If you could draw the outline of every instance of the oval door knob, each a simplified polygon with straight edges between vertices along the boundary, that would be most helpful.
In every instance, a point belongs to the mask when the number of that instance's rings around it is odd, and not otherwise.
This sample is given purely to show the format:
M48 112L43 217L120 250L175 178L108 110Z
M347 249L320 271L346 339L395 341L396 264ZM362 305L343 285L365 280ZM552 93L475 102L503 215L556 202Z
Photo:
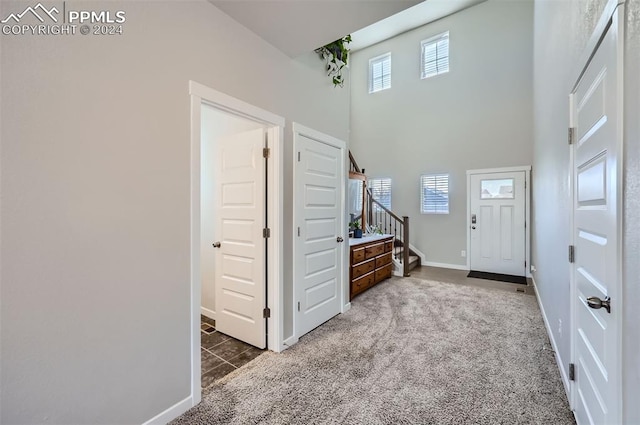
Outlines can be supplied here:
M470 227L474 230L476 229L476 226L474 226Z
M337 242L339 243L343 242L344 239L342 237L338 236L337 238Z
M586 299L587 303L587 304L590 308L595 309L605 308L609 314L611 312L610 297L607 297L603 300L597 297L593 296Z
M212 244L214 248L219 248L221 247L221 243L220 242L216 242Z

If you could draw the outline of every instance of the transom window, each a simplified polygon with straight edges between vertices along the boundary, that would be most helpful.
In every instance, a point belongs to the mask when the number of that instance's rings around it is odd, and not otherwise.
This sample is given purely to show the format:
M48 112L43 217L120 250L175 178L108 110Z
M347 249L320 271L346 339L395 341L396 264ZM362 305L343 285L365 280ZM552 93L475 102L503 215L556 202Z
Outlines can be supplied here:
M421 64L422 64L421 75L422 79L449 72L449 31L428 39L421 42L422 57Z
M372 93L391 88L391 53L386 53L386 54L373 58L369 60L369 93Z

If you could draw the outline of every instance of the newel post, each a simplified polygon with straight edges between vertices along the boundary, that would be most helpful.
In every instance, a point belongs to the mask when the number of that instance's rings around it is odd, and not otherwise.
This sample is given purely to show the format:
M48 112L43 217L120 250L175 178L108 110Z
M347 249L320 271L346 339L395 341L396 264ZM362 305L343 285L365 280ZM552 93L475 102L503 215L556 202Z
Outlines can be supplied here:
M410 252L409 241L410 241L409 236L409 216L403 216L404 225L403 228L403 241L402 239L403 247L403 277L410 277L409 268L410 264L409 263Z

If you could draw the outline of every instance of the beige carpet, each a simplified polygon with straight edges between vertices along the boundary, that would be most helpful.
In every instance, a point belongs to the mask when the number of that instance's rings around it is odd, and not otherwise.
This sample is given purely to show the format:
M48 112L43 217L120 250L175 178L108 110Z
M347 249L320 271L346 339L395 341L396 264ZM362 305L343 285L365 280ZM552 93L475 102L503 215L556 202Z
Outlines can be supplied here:
M410 278L392 278L356 298L350 311L331 320L302 338L298 344L280 354L267 353L227 376L204 391L201 403L172 423L177 424L243 424L258 423L281 424L574 424L535 297L524 294Z

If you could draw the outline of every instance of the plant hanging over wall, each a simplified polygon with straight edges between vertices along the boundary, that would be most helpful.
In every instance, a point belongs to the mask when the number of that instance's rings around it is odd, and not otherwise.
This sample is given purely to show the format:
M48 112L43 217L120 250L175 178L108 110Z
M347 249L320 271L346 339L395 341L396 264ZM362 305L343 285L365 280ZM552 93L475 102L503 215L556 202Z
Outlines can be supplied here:
M327 64L327 75L332 78L334 86L343 86L344 80L342 73L343 68L347 65L349 50L346 45L351 42L351 34L344 37L315 50Z

